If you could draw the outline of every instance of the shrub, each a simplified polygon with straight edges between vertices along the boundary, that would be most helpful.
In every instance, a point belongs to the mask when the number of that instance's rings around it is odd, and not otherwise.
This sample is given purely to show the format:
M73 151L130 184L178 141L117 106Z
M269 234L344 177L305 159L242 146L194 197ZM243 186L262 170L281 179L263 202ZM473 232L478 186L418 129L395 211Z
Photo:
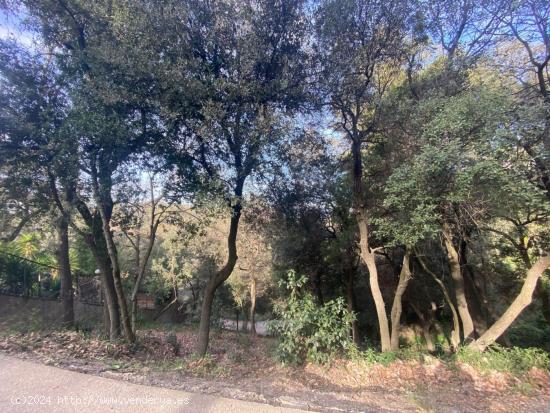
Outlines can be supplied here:
M508 332L508 337L514 346L523 347L538 347L550 352L550 325L543 320L538 320L536 321L518 323L510 328Z
M284 302L274 307L277 319L270 324L270 330L280 338L277 351L279 359L286 363L300 364L307 360L322 364L328 363L336 355L348 352L354 348L350 334L351 324L354 319L354 314L348 311L342 298L330 301L321 306L316 304L311 294L302 290L307 280L304 276L298 278L295 273L291 270L286 281L281 281L280 285L290 292Z
M470 365L480 370L488 371L490 370L503 371L518 374L524 373L534 367L546 370L550 370L550 357L548 353L538 348L529 348L525 349L517 347L507 348L496 345L494 345L482 353L463 347L456 353L456 360Z

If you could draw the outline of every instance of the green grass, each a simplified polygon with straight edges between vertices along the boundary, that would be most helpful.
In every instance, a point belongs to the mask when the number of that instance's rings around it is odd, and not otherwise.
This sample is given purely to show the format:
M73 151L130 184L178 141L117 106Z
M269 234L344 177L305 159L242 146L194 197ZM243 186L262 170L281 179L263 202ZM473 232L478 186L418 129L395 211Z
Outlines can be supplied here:
M398 360L416 360L422 362L436 358L453 370L458 369L458 364L468 364L482 372L498 371L511 373L515 375L520 375L535 367L541 369L550 371L550 354L538 348L530 348L526 349L517 347L507 348L497 345L488 348L483 354L463 346L456 354L448 354L442 353L435 355L413 348L404 348L394 352L379 352L372 348L362 351L356 351L348 356L354 360L370 365L379 364L387 366Z
M496 345L489 348L482 353L463 347L453 356L455 360L462 363L466 363L481 371L494 371L509 372L515 374L522 374L534 367L546 370L550 370L550 355L543 350L536 348L529 348L525 349L517 347L507 348Z
M404 348L397 351L380 352L372 348L369 348L363 351L353 350L349 356L354 360L363 362L369 365L380 364L385 366L389 365L397 360L423 360L424 356L428 355L428 353L412 348Z

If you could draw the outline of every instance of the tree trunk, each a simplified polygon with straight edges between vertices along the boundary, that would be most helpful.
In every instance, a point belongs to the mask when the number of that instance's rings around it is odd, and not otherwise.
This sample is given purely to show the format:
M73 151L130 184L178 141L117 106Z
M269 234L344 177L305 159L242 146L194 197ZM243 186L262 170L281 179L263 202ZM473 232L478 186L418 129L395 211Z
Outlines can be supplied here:
M369 283L377 314L382 351L389 351L391 347L390 342L390 334L388 320L384 300L379 286L378 275L374 251L371 250L370 246L368 222L368 217L365 209L366 205L363 187L362 174L361 141L358 136L353 136L352 143L353 169L353 193L354 209L359 230L360 255L367 267L369 272Z
M227 241L228 249L228 257L225 265L213 276L209 279L205 288L203 300L201 308L201 314L199 328L199 334L195 353L203 358L206 354L208 347L212 306L216 290L232 273L238 258L236 242L241 211L241 204L237 203L233 208L230 224L230 228ZM242 195L242 187L243 181L240 187Z
M212 277L209 281L205 289L201 308L201 312L199 328L199 332L196 350L197 355L204 357L206 354L208 348L210 327L210 323L212 307L215 291L217 287L215 283L216 277Z
M444 225L443 232L443 239L447 254L451 275L453 281L458 311L462 324L464 342L472 338L474 331L474 326L470 313L465 293L464 279L461 271L460 264L459 255L453 244L451 231L447 225Z
M57 223L58 243L58 247L56 251L56 256L61 283L61 289L60 293L63 307L63 324L66 326L70 326L74 325L74 309L72 277L71 272L69 252L69 225L68 220L64 217L60 217Z
M364 212L360 211L358 215L358 221L360 236L361 256L367 267L369 272L369 283L377 314L381 344L381 349L383 352L391 350L391 343L389 325L384 300L379 285L377 266L375 258L375 254L370 248L368 238L368 224L366 220Z
M113 271L113 275L115 290L119 305L120 316L126 340L131 343L135 342L135 336L133 332L129 315L128 308L122 285L120 271L117 265Z
M538 281L546 269L550 267L550 254L539 258L535 264L528 270L526 278L519 294L500 318L480 337L469 345L470 348L480 351L484 351L487 347L495 342L509 327L527 306L532 302L532 298Z
M441 289L445 299L451 311L452 315L453 325L453 329L451 332L451 346L453 347L453 351L457 349L460 343L460 324L459 315L453 303L450 295L445 285L427 266L423 260L417 252L416 254L417 260L421 265L424 271L431 275L434 280L438 285Z
M111 271L110 262L103 260L98 263L96 258L101 274L101 279L104 296L104 305L106 305L107 309L109 325L109 339L112 341L118 338L120 334L120 316L118 302L116 296L114 284Z
M104 236L111 265L112 272L112 276L120 313L120 319L126 339L132 344L135 340L135 336L131 324L126 300L122 284L116 246L113 237L110 226L110 214L107 214L104 198L101 194L111 193L103 188L100 194L96 167L95 163L92 167L92 184L94 196L100 215L102 224L102 231Z
M255 317L256 297L256 281L257 280L253 279L251 280L250 289L251 302L250 305L250 317L249 315L251 325L250 330L251 334L256 335Z
M391 313L391 350L395 351L399 350L400 322L402 311L402 298L405 291L411 278L410 263L410 249L407 248L404 256L398 284L394 298Z
M542 313L546 321L550 323L550 298L548 290L544 285L542 277L540 277L536 287L534 296L541 299L541 307ZM518 244L514 243L527 269L532 266L528 251L524 237L521 237Z
M156 238L156 232L158 228L159 220L151 226L149 238L147 248L143 258L140 262L138 274L135 280L131 295L131 321L132 331L135 333L137 317L137 296L144 280L148 262L151 255L152 251ZM139 258L139 250L137 255Z
M118 303L115 292L110 260L106 251L104 239L100 229L94 224L92 227L92 234L88 237L85 240L93 255L101 275L101 289L103 294L104 304L106 307L104 314L105 327L111 341L117 339L120 333L120 319Z
M135 342L135 337L132 330L129 317L127 305L122 285L119 266L113 239L107 224L104 223L103 231L106 239L109 258L111 266L111 272L112 276L109 281L112 281L112 286L114 287L114 291L116 295L118 308L120 316L119 320L122 325L125 337L130 343Z
M476 277L475 271L468 262L467 251L468 253L468 243L464 238L460 240L459 258L465 285L465 293L468 306L474 326L474 333L476 334L476 338L488 328L488 324L490 324L489 315L488 303L482 299L484 295L481 287Z
M432 301L428 314L426 317L414 303L410 302L410 305L414 312L416 313L421 325L422 333L426 343L426 349L430 352L435 351L435 347L431 331L432 325L435 318L435 313L437 308L435 302Z

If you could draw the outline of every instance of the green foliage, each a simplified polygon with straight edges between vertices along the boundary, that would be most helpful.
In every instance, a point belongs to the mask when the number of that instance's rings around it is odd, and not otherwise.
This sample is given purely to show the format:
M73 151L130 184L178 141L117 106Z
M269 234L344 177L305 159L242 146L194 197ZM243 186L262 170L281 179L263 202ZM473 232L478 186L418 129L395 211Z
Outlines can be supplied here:
M28 262L8 255L0 254L0 289L9 291L12 293L27 295L38 289L38 276L39 272L35 265Z
M273 333L279 335L278 355L283 362L300 364L307 360L312 362L324 364L329 362L333 356L351 351L354 347L350 334L351 324L355 316L347 310L343 299L339 298L328 302L321 306L316 305L312 295L303 290L307 280L304 276L298 278L294 271L290 271L286 281L282 280L279 284L290 293L283 303L275 307L275 313L278 319L272 323L270 327Z
M369 348L363 352L359 352L354 358L364 361L368 364L381 364L387 366L399 358L396 352L379 352L372 348Z
M55 265L55 260L53 256L44 250L42 235L34 232L21 235L14 241L0 244L0 288L17 294L34 295L38 294L40 290L39 281L39 275L53 272L50 266ZM49 274L47 285L43 284L43 288L54 291L59 289L59 280L51 278Z
M546 370L550 370L550 355L546 352L537 348L529 348L525 349L516 347L506 348L496 345L494 345L482 353L465 347L460 348L455 357L457 361L468 364L480 370L488 371L493 370L521 374L535 367Z
M508 332L508 337L513 345L519 347L538 347L550 352L550 325L542 319L540 322L526 322L518 323L510 328Z
M427 353L413 348L403 348L398 351L379 352L373 348L369 348L363 351L357 351L351 354L353 359L370 365L376 364L380 364L387 366L397 360L422 360Z
M71 269L74 271L78 271L84 274L89 275L94 274L97 267L95 260L92 253L85 243L81 236L76 236L71 244L70 255L70 259Z

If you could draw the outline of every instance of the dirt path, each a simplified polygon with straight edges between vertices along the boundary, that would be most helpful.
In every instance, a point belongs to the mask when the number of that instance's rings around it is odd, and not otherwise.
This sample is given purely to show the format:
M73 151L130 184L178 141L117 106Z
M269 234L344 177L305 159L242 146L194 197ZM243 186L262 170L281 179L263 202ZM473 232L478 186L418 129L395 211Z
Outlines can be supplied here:
M0 354L0 412L29 413L37 412L46 413L63 413L130 412L134 413L145 412L149 413L162 412L170 413L193 412L253 413L257 412L274 413L299 413L303 411L298 410L212 396L134 384L65 370L33 363Z

